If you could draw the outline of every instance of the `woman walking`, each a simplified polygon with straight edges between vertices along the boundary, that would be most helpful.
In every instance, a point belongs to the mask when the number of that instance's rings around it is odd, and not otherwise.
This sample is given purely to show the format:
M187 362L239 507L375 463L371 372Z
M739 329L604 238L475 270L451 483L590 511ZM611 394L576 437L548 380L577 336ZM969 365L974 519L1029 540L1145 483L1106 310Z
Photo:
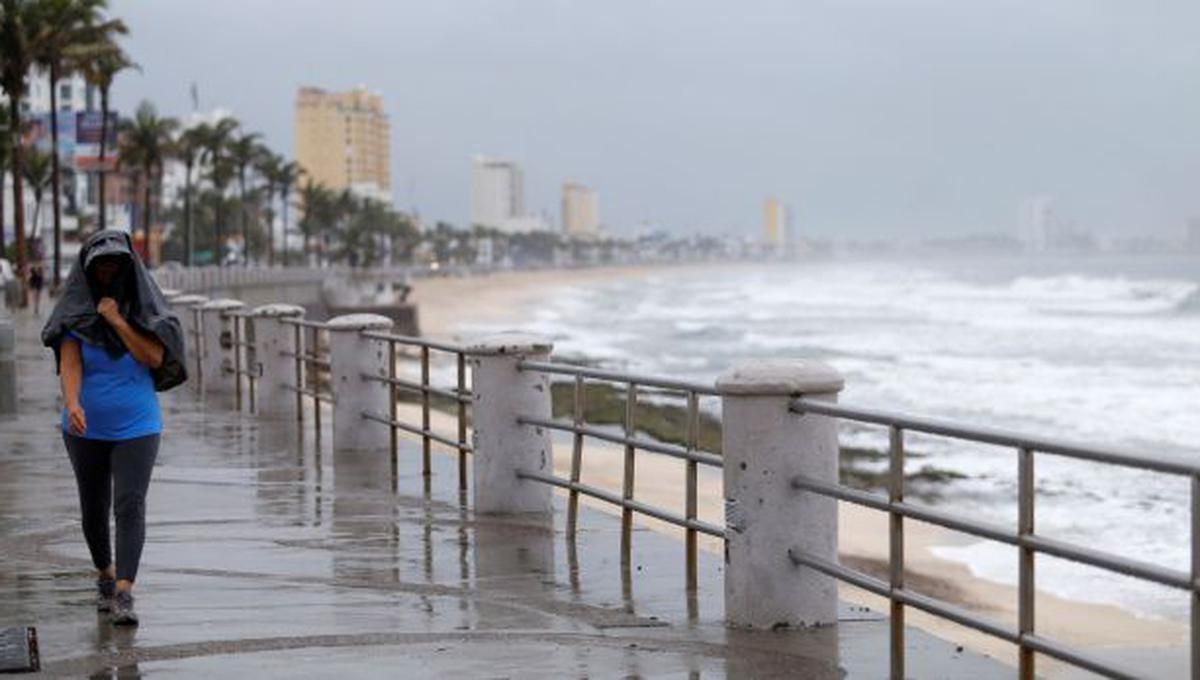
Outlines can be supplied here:
M63 397L62 436L77 480L83 531L97 573L98 610L108 612L114 625L137 625L132 593L145 538L145 499L160 441L162 421L156 393L186 381L183 357L183 336L178 319L170 314L162 294L133 250L128 233L105 229L87 239L42 334L43 343L55 350ZM116 519L115 561L109 531L110 507Z

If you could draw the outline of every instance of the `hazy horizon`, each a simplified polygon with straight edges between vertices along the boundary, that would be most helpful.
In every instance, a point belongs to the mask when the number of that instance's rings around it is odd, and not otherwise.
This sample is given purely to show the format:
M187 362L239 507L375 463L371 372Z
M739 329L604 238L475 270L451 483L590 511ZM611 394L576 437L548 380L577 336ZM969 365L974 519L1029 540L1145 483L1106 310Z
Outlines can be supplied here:
M466 226L470 155L484 153L514 159L526 170L527 205L557 219L560 183L576 178L599 191L601 220L623 234L647 221L678 232L694 230L758 235L763 197L772 193L795 207L798 230L821 237L869 238L1015 231L1020 201L1032 195L1054 195L1062 216L1093 232L1172 234L1200 212L1200 41L1195 40L1200 5L1179 0L1136 6L1105 0L951 2L947 0L766 2L730 6L707 2L611 3L583 6L545 0L516 3L390 3L352 0L334 5L305 0L280 5L260 0L142 3L114 0L111 10L132 28L125 46L143 70L117 79L113 102L126 112L145 97L173 116L190 111L190 83L199 85L202 110L226 106L278 150L291 154L294 91L302 84L341 89L361 84L383 93L391 119L393 191L397 207Z

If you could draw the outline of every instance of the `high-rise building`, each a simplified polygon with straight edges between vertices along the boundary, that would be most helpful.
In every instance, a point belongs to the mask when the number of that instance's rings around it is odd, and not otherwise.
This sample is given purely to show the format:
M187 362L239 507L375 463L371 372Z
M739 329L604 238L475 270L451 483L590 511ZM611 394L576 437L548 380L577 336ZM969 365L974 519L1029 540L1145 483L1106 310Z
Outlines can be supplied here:
M1037 251L1047 250L1052 244L1055 229L1058 223L1054 198L1047 196L1035 196L1026 199L1022 202L1020 212L1020 220L1021 240L1031 249Z
M515 162L478 155L472 158L470 224L514 232L524 232L545 229L545 221L539 217L525 214L524 177L521 167Z
M343 92L330 92L314 87L303 87L298 90L295 106L295 154L297 161L313 181L337 190L348 189L357 195L391 203L390 150L390 128L382 97L361 87Z
M568 181L562 185L562 224L564 233L569 236L585 238L597 235L599 230L598 197L594 190L578 182Z
M763 243L771 248L781 249L785 246L788 226L787 208L780 200L772 196L768 196L764 201L763 208Z

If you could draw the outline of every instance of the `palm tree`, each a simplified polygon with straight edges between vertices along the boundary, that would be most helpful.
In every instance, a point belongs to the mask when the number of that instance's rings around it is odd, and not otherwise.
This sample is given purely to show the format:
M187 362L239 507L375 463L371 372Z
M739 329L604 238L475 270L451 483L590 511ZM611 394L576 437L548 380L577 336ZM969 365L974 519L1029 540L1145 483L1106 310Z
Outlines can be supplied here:
M151 229L151 195L161 188L161 178L164 161L172 154L172 138L178 123L175 119L160 117L153 104L144 100L139 106L133 119L121 122L121 135L120 162L136 169L143 196L143 217L144 251L147 264L151 263L150 247Z
M184 206L183 214L184 224L184 265L192 266L194 246L192 212L193 172L204 151L208 137L212 135L212 127L205 123L201 123L182 132L173 145L176 157L183 162L185 171Z
M303 247L306 260L311 260L311 241L315 238L322 235L336 220L336 205L337 197L333 191L309 178L301 190L301 201L303 205L303 215L299 223L303 239Z
M296 161L281 162L276 170L275 179L281 201L282 215L283 261L284 267L288 266L289 207L291 191L298 181L303 171Z
M268 266L274 266L274 216L273 201L278 188L278 173L283 161L282 157L263 147L255 165L255 170L264 182L263 191L265 195L266 233L267 237L267 258Z
M36 240L40 235L40 215L46 189L52 184L51 176L53 167L52 154L42 152L36 149L30 148L23 166L24 179L34 198L34 211L30 233L31 240Z
M233 177L234 169L228 158L228 143L239 125L235 119L226 117L207 127L204 139L204 149L201 161L209 166L208 178L217 195L214 214L216 244L215 261L220 266L224 265L223 251L224 241L223 204L227 187Z
M259 142L261 135L257 133L243 133L229 143L228 150L230 159L236 169L239 187L240 205L240 223L243 245L243 266L249 266L250 260L250 244L248 230L247 191L247 173L263 153L263 148Z
M27 248L25 240L24 190L23 181L24 150L21 138L22 124L20 104L27 92L27 80L37 48L28 28L36 24L36 18L31 10L32 4L23 0L0 0L0 86L8 96L9 106L9 132L12 150L11 173L13 178L14 230L18 276L23 284L22 305L26 299L27 273Z
M80 61L79 68L87 81L99 90L101 105L101 134L99 146L99 166L97 173L99 179L98 202L98 230L106 229L106 199L107 169L105 165L109 132L109 95L112 83L119 72L137 66L114 41L109 41L104 47L93 50L91 58Z
M61 246L61 197L58 149L58 81L63 74L85 63L110 46L114 35L128 33L125 23L104 17L107 0L39 0L33 4L37 17L35 62L47 72L50 91L50 126L52 149L51 159L52 169L51 176L54 231L53 258L53 284L56 288L60 284Z

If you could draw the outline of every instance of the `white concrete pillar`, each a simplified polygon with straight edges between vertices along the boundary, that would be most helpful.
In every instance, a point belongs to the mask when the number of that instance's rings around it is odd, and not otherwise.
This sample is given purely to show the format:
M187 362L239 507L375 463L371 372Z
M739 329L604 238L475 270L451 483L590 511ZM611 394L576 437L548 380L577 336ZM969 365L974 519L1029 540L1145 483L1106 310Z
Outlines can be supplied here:
M364 374L382 377L388 376L388 350L384 342L363 337L360 332L368 330L388 332L393 328L393 321L386 317L374 314L350 314L333 318L328 322L334 407L333 424L333 447L335 451L349 451L386 449L390 444L390 429L385 424L363 418L362 413L369 412L388 417L395 413L391 405L391 390L387 383L363 379Z
M199 373L199 330L193 309L209 301L207 297L200 295L185 294L169 298L168 302L172 312L179 319L184 335L185 357L190 382L195 385L200 385L201 379Z
M268 304L253 309L254 327L254 343L256 366L251 370L257 370L259 377L256 387L256 414L264 417L296 416L296 395L284 387L295 384L296 360L281 353L295 351L295 326L283 323L281 319L304 317L305 310L299 306L284 304Z
M551 434L543 428L520 424L518 418L528 416L547 419L551 417L551 395L548 376L542 372L517 370L521 360L546 361L552 350L552 342L524 334L506 333L485 338L470 348L472 369L474 454L472 458L474 478L473 490L474 508L477 513L552 513L552 487L542 482L519 478L518 471L530 471L545 474L553 474L553 455Z
M233 353L241 349L233 345L235 320L225 314L245 306L240 300L226 299L215 299L199 305L202 326L199 353L199 361L203 388L206 394L219 395L231 395L235 391L237 377L232 372L235 366Z
M792 547L830 561L837 560L837 501L792 487L791 481L797 474L832 483L838 480L838 437L835 419L825 416L789 412L788 401L802 394L809 398L835 401L844 384L841 374L824 363L798 360L749 362L726 373L716 383L722 395L724 486L726 513L725 617L730 625L757 628L798 627L836 623L837 595L835 580L806 567L796 567L787 554Z

